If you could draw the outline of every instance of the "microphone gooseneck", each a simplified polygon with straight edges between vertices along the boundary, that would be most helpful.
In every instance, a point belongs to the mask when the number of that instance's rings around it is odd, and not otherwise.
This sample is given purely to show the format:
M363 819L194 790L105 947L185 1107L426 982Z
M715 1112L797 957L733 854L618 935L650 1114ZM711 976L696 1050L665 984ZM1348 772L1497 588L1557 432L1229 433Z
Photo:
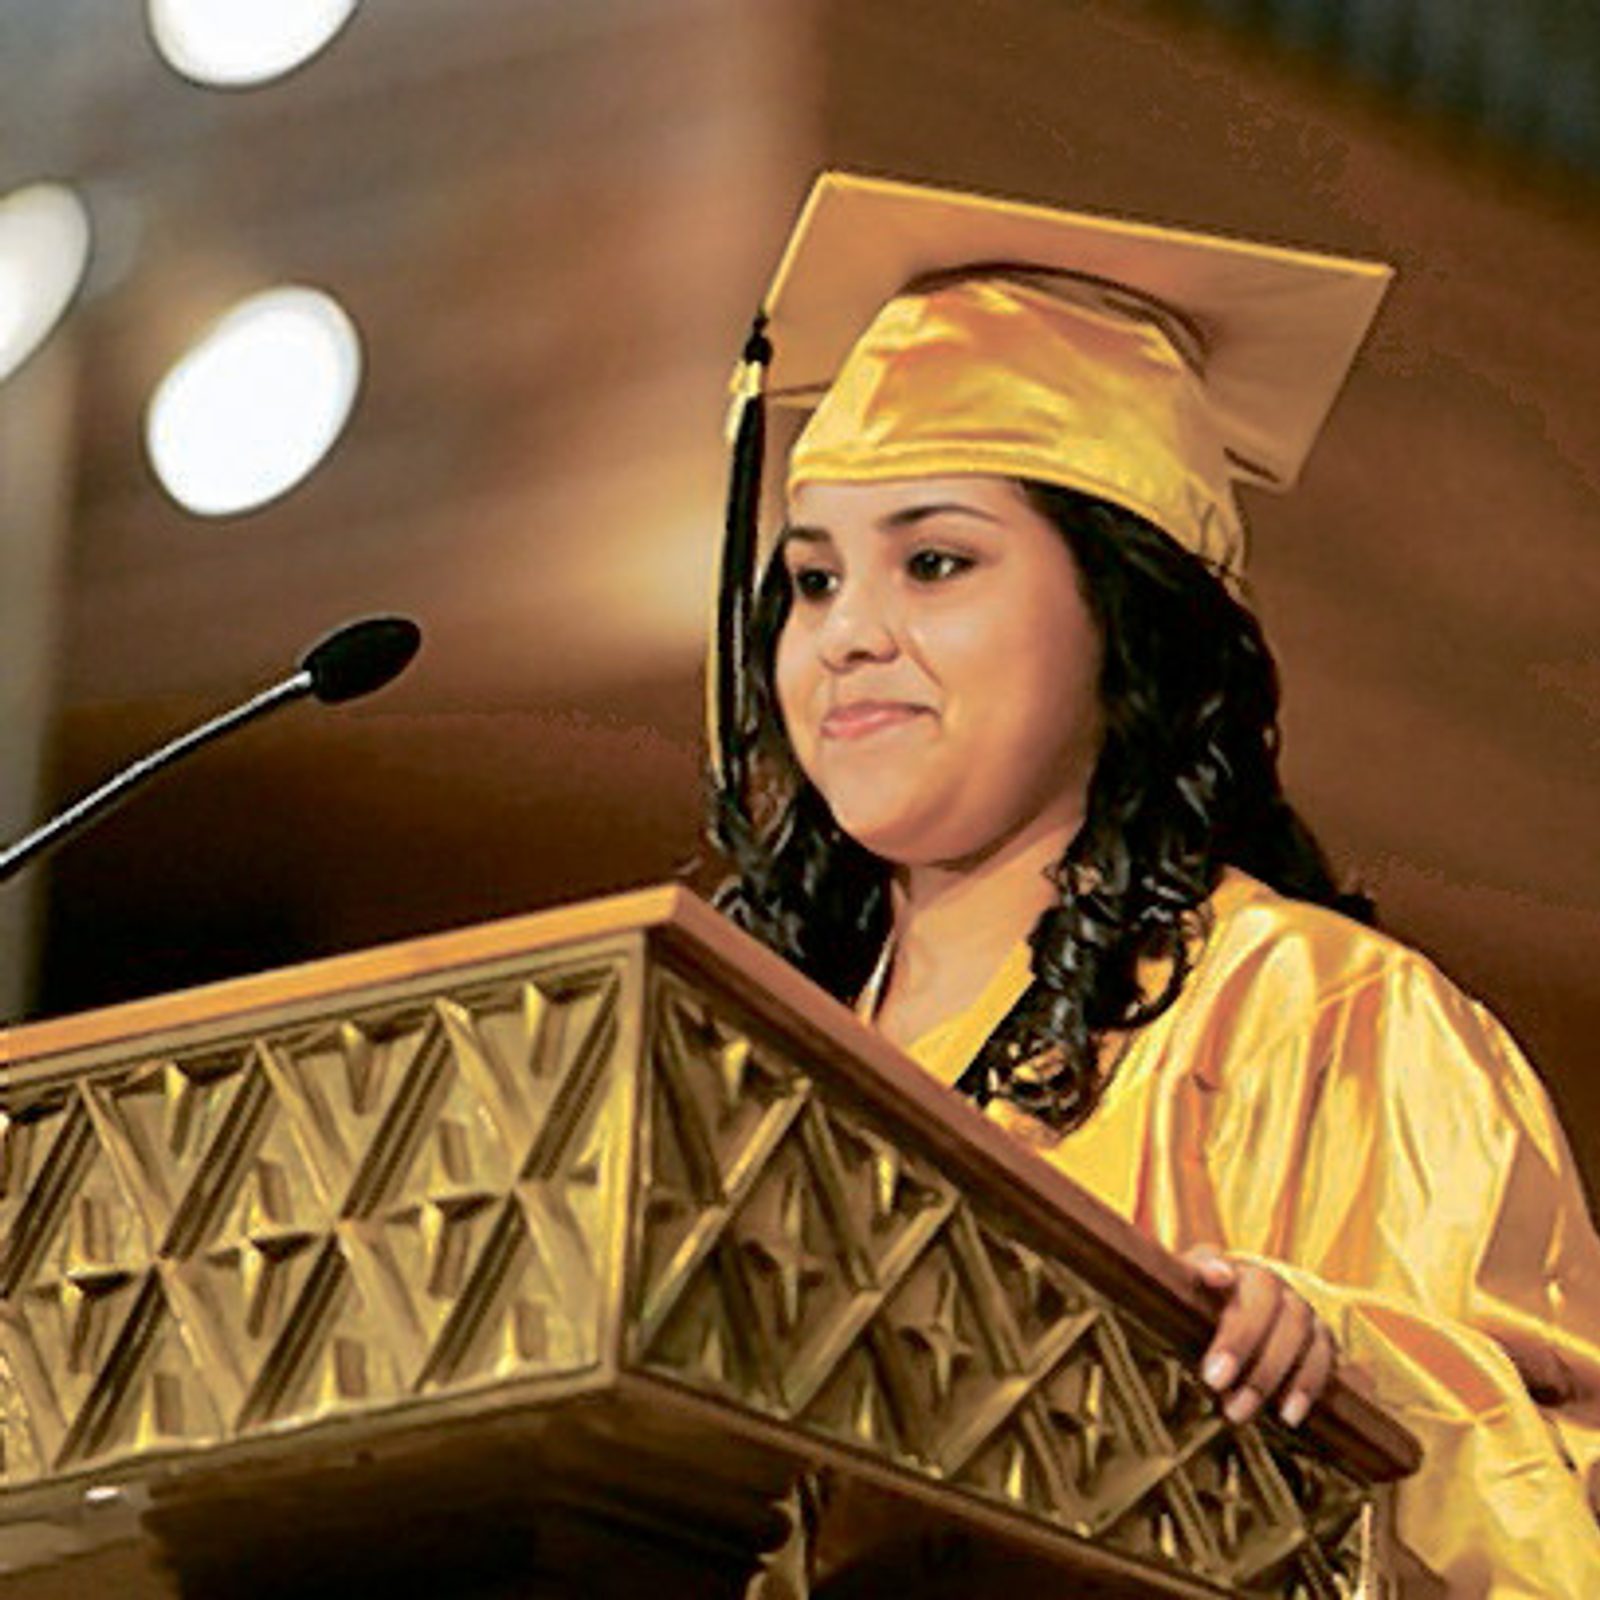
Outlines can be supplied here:
M0 851L0 884L124 800L135 788L196 749L284 705L309 696L326 703L341 703L378 690L404 670L420 648L421 633L416 623L405 617L388 616L363 619L347 624L317 643L303 657L295 673L137 760L29 834Z

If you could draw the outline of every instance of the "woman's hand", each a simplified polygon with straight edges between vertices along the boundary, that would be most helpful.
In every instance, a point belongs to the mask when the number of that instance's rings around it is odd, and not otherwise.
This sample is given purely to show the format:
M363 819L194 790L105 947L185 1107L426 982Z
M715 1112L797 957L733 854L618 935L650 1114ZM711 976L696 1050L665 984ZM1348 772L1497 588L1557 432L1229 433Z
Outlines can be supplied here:
M1252 1262L1233 1262L1212 1246L1200 1245L1180 1257L1193 1271L1198 1283L1222 1305L1215 1333L1202 1364L1202 1377L1223 1399L1223 1413L1235 1424L1249 1420L1265 1402L1275 1404L1283 1421L1291 1427L1300 1424L1322 1393L1334 1371L1338 1353L1331 1333L1305 1300L1273 1272Z

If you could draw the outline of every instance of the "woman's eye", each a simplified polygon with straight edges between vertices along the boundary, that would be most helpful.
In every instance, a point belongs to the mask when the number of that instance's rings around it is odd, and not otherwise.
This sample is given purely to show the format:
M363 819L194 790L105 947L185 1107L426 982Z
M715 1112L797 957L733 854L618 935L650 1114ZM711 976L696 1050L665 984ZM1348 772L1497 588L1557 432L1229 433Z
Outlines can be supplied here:
M818 567L802 567L791 571L791 581L796 595L803 599L813 601L827 598L837 586L837 575L829 569Z
M953 577L971 568L974 564L971 558L948 551L936 549L924 549L914 552L907 560L907 572L918 583L936 583Z

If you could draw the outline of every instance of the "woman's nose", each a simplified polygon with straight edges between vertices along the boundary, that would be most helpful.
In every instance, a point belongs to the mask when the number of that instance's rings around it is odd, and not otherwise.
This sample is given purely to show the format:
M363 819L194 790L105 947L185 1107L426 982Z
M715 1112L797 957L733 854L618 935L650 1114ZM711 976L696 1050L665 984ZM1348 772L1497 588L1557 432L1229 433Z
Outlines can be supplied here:
M834 596L819 634L818 646L823 663L833 670L844 670L858 663L891 659L898 650L892 619L888 614L884 597L869 583L847 581Z

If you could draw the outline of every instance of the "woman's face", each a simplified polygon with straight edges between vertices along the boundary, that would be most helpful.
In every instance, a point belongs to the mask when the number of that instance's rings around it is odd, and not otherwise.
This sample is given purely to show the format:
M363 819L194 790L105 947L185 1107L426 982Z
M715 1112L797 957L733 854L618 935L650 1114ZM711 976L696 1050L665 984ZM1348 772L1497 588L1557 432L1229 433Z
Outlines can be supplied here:
M1098 685L1102 641L1080 589L1077 567L1062 536L1011 480L966 475L870 484L806 484L795 493L780 553L795 594L777 649L775 680L793 753L845 832L878 856L903 865L955 865L981 858L1014 839L1080 823L1103 732Z

